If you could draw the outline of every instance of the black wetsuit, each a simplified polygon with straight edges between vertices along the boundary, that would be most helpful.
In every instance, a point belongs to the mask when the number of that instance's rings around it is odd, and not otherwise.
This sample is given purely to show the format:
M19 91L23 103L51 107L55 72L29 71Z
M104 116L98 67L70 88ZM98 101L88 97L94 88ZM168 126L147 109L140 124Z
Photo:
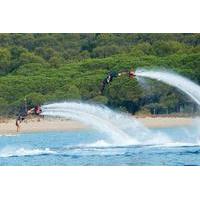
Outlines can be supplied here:
M20 121L20 123L26 118L27 114L27 109L25 108L21 108L18 115L17 116L16 122L19 121Z
M112 83L113 78L117 77L118 75L118 73L113 71L114 72L110 72L106 78L102 81L101 88L101 92L102 94L104 90L106 85L110 83L111 81Z

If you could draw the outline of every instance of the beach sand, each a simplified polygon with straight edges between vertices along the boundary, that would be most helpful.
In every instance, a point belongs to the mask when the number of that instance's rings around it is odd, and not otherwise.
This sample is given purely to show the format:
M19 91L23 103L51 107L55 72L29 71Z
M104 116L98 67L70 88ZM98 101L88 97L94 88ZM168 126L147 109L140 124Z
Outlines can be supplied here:
M36 119L30 119L23 122L21 124L20 132L16 132L15 120L14 119L4 120L0 122L0 135L15 135L21 133L39 132L58 131L66 131L86 129L87 127L79 122L71 121L72 120L54 119L48 118L46 119L42 119L39 121ZM154 117L156 118L151 117L147 117L141 118L143 117L137 117L137 121L138 120L146 126L150 128L160 128L167 127L182 126L186 126L192 124L192 118L178 118L172 117Z
M87 127L78 122L73 121L69 120L53 119L42 119L39 121L36 119L27 120L21 123L19 132L16 132L16 128L15 121L14 119L12 120L6 120L5 122L1 123L0 124L0 135L14 135L20 133L40 132L57 131L61 131L78 130L86 128Z
M148 117L144 118L137 118L139 121L149 128L157 128L172 127L183 126L187 126L192 124L192 119L194 118L178 117Z

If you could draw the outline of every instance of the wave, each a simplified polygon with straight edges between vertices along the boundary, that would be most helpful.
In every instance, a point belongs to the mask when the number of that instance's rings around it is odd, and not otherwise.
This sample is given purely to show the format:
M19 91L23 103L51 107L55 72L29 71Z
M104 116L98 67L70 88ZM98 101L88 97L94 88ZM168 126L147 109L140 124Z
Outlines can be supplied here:
M41 149L35 148L37 149L28 149L21 147L22 148L6 147L1 150L0 151L0 156L1 158L12 157L30 156L43 155L56 154L56 152L52 150L48 149L50 148Z
M200 143L186 143L182 142L184 143L180 142L176 142L172 143L160 144L150 145L150 147L159 148L169 148L184 147L200 147Z
M192 143L173 143L163 144L157 145L159 144L143 145L138 145L120 146L116 146L110 145L101 141L96 141L98 142L94 143L76 146L69 146L64 148L52 150L49 148L41 149L37 148L33 149L21 148L11 148L11 147L0 150L0 158L26 157L40 156L44 155L45 156L55 155L56 156L76 158L88 156L116 156L130 154L130 155L143 153L145 150L146 154L149 150L147 149L155 149L155 154L159 153L161 149L165 150L164 154L165 153L169 150L170 152L170 149L179 148L184 148L183 152L188 151L187 149L191 147L200 147L200 144ZM156 148L160 150L157 152ZM200 150L197 151L200 152ZM149 152L152 153L152 151Z

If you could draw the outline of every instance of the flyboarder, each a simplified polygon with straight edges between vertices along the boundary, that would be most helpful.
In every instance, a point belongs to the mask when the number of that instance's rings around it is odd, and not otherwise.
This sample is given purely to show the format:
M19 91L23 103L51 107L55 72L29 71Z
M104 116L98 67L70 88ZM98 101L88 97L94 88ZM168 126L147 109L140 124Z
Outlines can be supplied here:
M102 81L100 90L100 94L103 94L104 90L106 86L106 85L110 84L113 80L113 79L119 77L117 76L128 75L129 78L133 79L135 75L134 69L133 71L132 69L129 71L123 71L116 73L118 72L113 71L108 74L106 78Z
M114 78L118 76L118 73L114 71L113 71L109 73L106 78L102 81L101 86L100 93L102 94L104 90L106 85L113 81L113 77Z
M42 111L41 107L38 105L34 106L36 107L29 109L31 110L28 110L27 114L29 114L40 115Z
M129 78L133 79L135 75L135 74L134 70L130 70L128 73Z
M42 110L40 106L38 105L35 106L35 107L28 110L26 105L26 101L25 103L25 107L22 109L20 111L18 115L16 120L17 132L21 131L20 130L20 124L25 120L28 115L30 115L30 114L39 116L42 112Z

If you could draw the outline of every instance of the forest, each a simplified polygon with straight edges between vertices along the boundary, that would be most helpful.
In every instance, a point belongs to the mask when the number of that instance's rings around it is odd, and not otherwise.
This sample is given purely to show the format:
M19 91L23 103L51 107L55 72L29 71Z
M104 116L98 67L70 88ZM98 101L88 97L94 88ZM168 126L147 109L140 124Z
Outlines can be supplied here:
M166 34L142 33L118 33L62 33L42 34L36 33L32 34L14 33L10 34L6 33L0 35L0 116L15 116L26 100L29 107L39 104L44 104L63 101L80 100L87 102L103 104L115 109L134 114L142 114L146 115L159 114L183 114L185 113L194 114L198 112L198 108L196 104L184 94L172 87L155 81L146 79L143 84L139 83L136 79L129 79L127 76L119 77L106 88L103 94L99 93L100 84L110 71L116 71L142 68L153 69L166 69L180 74L190 79L200 85L200 34L185 33L170 33Z

